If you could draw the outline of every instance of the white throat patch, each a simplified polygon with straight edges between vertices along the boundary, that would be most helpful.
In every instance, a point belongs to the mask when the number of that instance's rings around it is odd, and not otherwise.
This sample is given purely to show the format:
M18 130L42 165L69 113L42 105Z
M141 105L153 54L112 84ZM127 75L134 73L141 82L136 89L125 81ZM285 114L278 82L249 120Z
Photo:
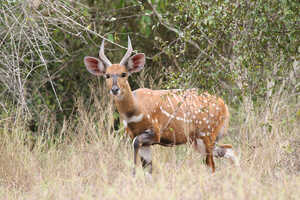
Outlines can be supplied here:
M140 115L129 117L131 118L125 118L124 122L125 120L127 123L126 124L132 123L132 122L136 123L142 121L144 115L143 114L142 112Z

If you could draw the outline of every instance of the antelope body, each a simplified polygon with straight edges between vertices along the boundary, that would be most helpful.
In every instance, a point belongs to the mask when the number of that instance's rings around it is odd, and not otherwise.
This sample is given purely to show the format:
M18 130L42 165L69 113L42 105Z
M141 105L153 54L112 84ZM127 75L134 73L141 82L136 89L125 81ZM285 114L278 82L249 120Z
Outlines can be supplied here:
M227 107L223 100L207 93L199 94L196 89L180 90L153 90L142 88L136 90L132 92L128 82L128 76L143 69L145 62L145 55L140 53L130 57L132 50L130 38L128 36L128 49L120 64L112 64L104 54L104 39L101 46L98 58L86 56L83 61L89 72L97 76L101 75L105 77L107 86L114 99L118 111L122 119L127 132L133 140L134 154L134 163L137 164L137 154L139 154L144 168L148 166L152 173L152 159L150 146L156 144L167 146L179 145L189 142L193 144L194 148L206 157L206 163L214 173L215 167L213 157L225 157L230 159L234 164L238 164L238 160L233 151L231 145L217 145L218 140L226 134L228 128L229 118L229 112Z

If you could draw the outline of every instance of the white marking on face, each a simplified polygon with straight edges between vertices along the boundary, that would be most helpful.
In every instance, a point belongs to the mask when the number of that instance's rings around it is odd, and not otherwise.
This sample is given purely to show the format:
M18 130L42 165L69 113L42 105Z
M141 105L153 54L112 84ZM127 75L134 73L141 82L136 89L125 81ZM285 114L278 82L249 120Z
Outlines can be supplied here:
M119 89L117 94L113 94L112 90L110 90L110 94L114 97L115 100L119 101L123 100L123 95L121 95L121 89L120 91Z
M220 110L220 108L218 107L216 107L216 110Z
M150 119L150 115L148 113L147 118Z

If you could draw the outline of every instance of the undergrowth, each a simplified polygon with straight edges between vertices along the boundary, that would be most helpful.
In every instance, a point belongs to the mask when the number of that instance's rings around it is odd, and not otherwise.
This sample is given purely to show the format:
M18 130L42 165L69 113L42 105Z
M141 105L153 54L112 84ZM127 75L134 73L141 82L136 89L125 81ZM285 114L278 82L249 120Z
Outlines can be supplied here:
M268 106L261 106L248 110L248 106L243 105L236 109L231 108L231 124L228 136L222 142L231 142L238 151L241 163L241 167L234 167L224 160L216 160L217 170L213 175L204 164L203 158L188 145L184 145L173 148L153 146L153 156L154 170L152 178L146 177L140 167L136 177L132 177L133 157L131 141L124 133L122 125L118 131L113 130L113 109L109 101L101 101L94 95L92 106L85 106L81 97L76 100L79 113L73 120L64 120L61 136L52 137L55 124L50 119L47 125L49 128L37 129L44 132L36 135L32 132L20 121L12 123L8 118L1 121L0 154L0 199L7 199L297 199L300 195L300 158L299 117L295 111L299 108L299 103L295 100L268 102ZM274 112L273 105L280 103Z

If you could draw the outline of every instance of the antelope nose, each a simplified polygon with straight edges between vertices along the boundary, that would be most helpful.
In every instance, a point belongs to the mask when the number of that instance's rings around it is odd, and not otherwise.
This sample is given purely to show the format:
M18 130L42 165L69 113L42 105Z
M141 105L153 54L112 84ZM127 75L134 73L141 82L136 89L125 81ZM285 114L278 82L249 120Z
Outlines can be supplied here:
M112 85L111 92L115 95L117 95L119 93L120 89L118 86L114 85L113 87Z

